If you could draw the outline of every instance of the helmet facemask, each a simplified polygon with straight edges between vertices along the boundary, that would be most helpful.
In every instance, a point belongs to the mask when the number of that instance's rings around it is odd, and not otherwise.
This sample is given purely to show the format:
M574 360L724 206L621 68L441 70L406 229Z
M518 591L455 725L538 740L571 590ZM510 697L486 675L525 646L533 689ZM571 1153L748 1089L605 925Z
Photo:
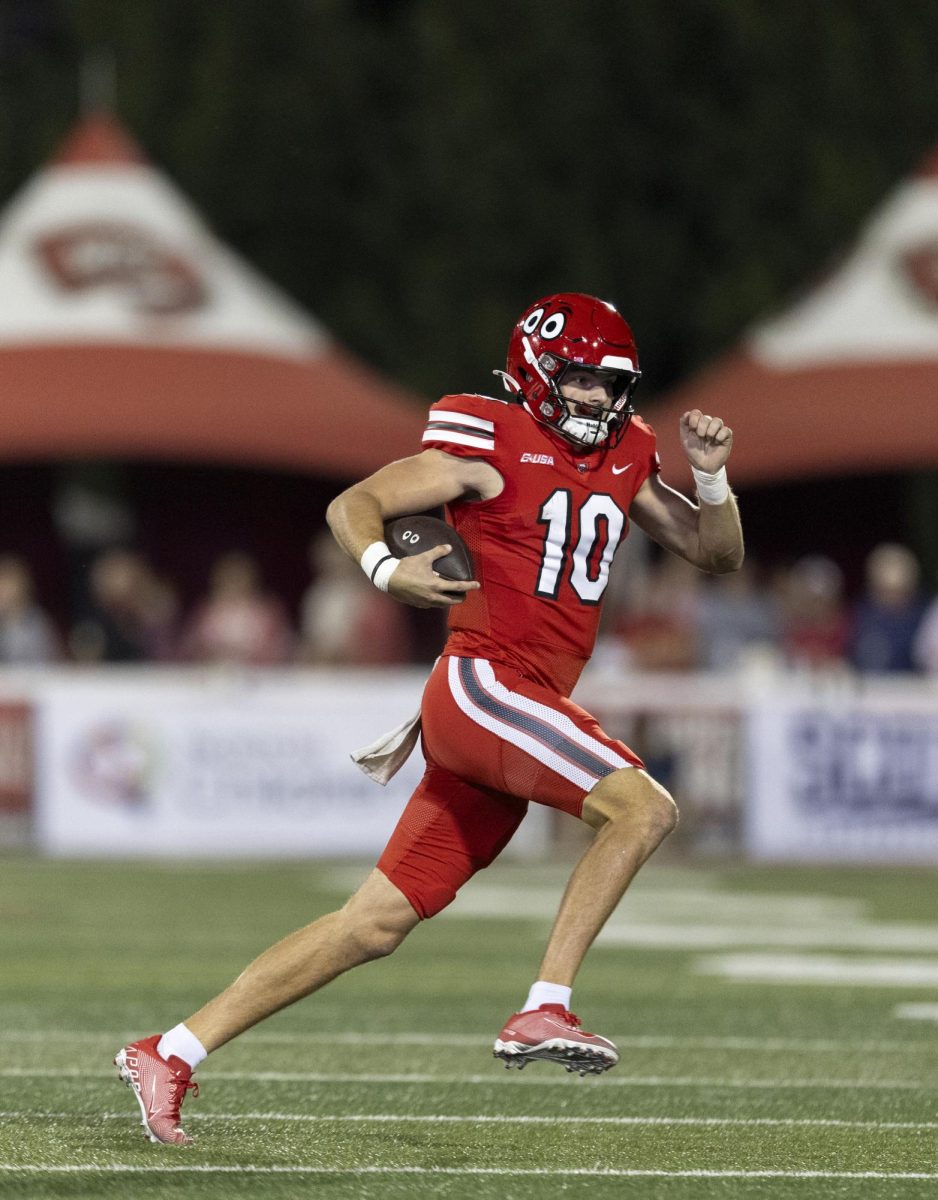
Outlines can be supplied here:
M532 410L533 415L548 424L571 443L588 451L616 447L624 434L634 412L632 396L641 374L637 371L569 361L549 352L543 352L536 361L535 369L546 384L548 392ZM611 386L608 399L592 413L571 411L572 402L560 392L566 376L583 371L600 374Z

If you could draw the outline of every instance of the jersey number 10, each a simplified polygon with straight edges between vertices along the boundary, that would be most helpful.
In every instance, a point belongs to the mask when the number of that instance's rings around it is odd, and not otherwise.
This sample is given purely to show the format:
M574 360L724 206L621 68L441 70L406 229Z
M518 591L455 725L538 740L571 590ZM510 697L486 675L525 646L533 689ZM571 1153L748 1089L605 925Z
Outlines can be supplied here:
M610 495L594 492L580 507L578 515L579 538L571 553L570 584L583 604L597 604L607 587L611 563L625 527L625 515ZM536 590L537 595L556 599L565 562L570 548L572 531L572 495L567 489L557 489L546 499L539 512L539 523L547 526Z

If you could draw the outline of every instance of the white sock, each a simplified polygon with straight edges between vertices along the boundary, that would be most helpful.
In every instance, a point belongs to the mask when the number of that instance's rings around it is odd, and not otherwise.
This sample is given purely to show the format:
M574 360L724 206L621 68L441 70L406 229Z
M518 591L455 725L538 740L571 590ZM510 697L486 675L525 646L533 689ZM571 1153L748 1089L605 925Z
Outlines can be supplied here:
M568 1010L572 993L572 988L540 980L532 985L526 1001L521 1011L528 1011L539 1008L543 1004L552 1003L561 1005Z
M187 1063L193 1071L207 1056L208 1052L199 1040L188 1028L184 1023L180 1023L162 1036L157 1046L157 1052L165 1061L171 1056L175 1056Z

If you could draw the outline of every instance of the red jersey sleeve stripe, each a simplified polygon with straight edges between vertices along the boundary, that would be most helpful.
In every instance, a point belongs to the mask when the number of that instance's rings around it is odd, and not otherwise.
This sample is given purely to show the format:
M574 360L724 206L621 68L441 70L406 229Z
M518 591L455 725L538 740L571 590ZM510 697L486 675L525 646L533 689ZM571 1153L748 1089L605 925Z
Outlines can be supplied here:
M478 431L494 434L495 428L494 422L474 415L456 410L449 410L434 408L430 410L429 421L453 422L461 426L470 427Z
M433 408L430 412L426 428L422 439L424 443L448 444L466 446L477 449L493 451L495 447L495 422L474 415L456 410Z
M447 431L437 431L429 426L422 439L423 443L431 443L463 445L485 450L494 450L495 445L494 438L490 436L451 430Z

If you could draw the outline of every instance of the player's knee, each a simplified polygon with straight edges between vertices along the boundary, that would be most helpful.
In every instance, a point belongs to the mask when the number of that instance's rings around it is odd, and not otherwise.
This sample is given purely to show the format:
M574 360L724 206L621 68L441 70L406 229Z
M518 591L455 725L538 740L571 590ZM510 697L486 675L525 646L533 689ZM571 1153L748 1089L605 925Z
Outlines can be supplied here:
M381 914L347 913L348 935L355 945L361 961L369 961L391 955L403 941L409 931L406 927L383 918Z
M623 811L637 813L650 838L657 843L663 840L676 827L678 820L678 812L676 804L668 791L649 777L645 777L648 784L638 790L638 794L631 802L626 804Z
M349 899L337 915L342 925L343 935L358 961L363 962L389 955L398 947L410 931L419 921L419 915L405 896L382 872L375 870Z
M662 839L672 832L679 822L679 814L677 806L669 792L660 785L655 782L655 790L650 793L646 802L649 822L653 830Z
M395 896L386 903L372 893L366 895L361 891L352 896L341 911L346 927L346 936L356 945L361 962L388 956L398 947L419 920L418 916L404 898Z
M589 824L598 829L609 822L627 817L633 827L637 818L646 828L651 837L662 841L678 824L678 809L669 791L643 771L634 769L625 769L605 778L589 795L584 804L583 817Z
M406 931L384 927L379 924L375 924L365 932L362 942L369 960L386 957L393 953L403 941L406 935Z

